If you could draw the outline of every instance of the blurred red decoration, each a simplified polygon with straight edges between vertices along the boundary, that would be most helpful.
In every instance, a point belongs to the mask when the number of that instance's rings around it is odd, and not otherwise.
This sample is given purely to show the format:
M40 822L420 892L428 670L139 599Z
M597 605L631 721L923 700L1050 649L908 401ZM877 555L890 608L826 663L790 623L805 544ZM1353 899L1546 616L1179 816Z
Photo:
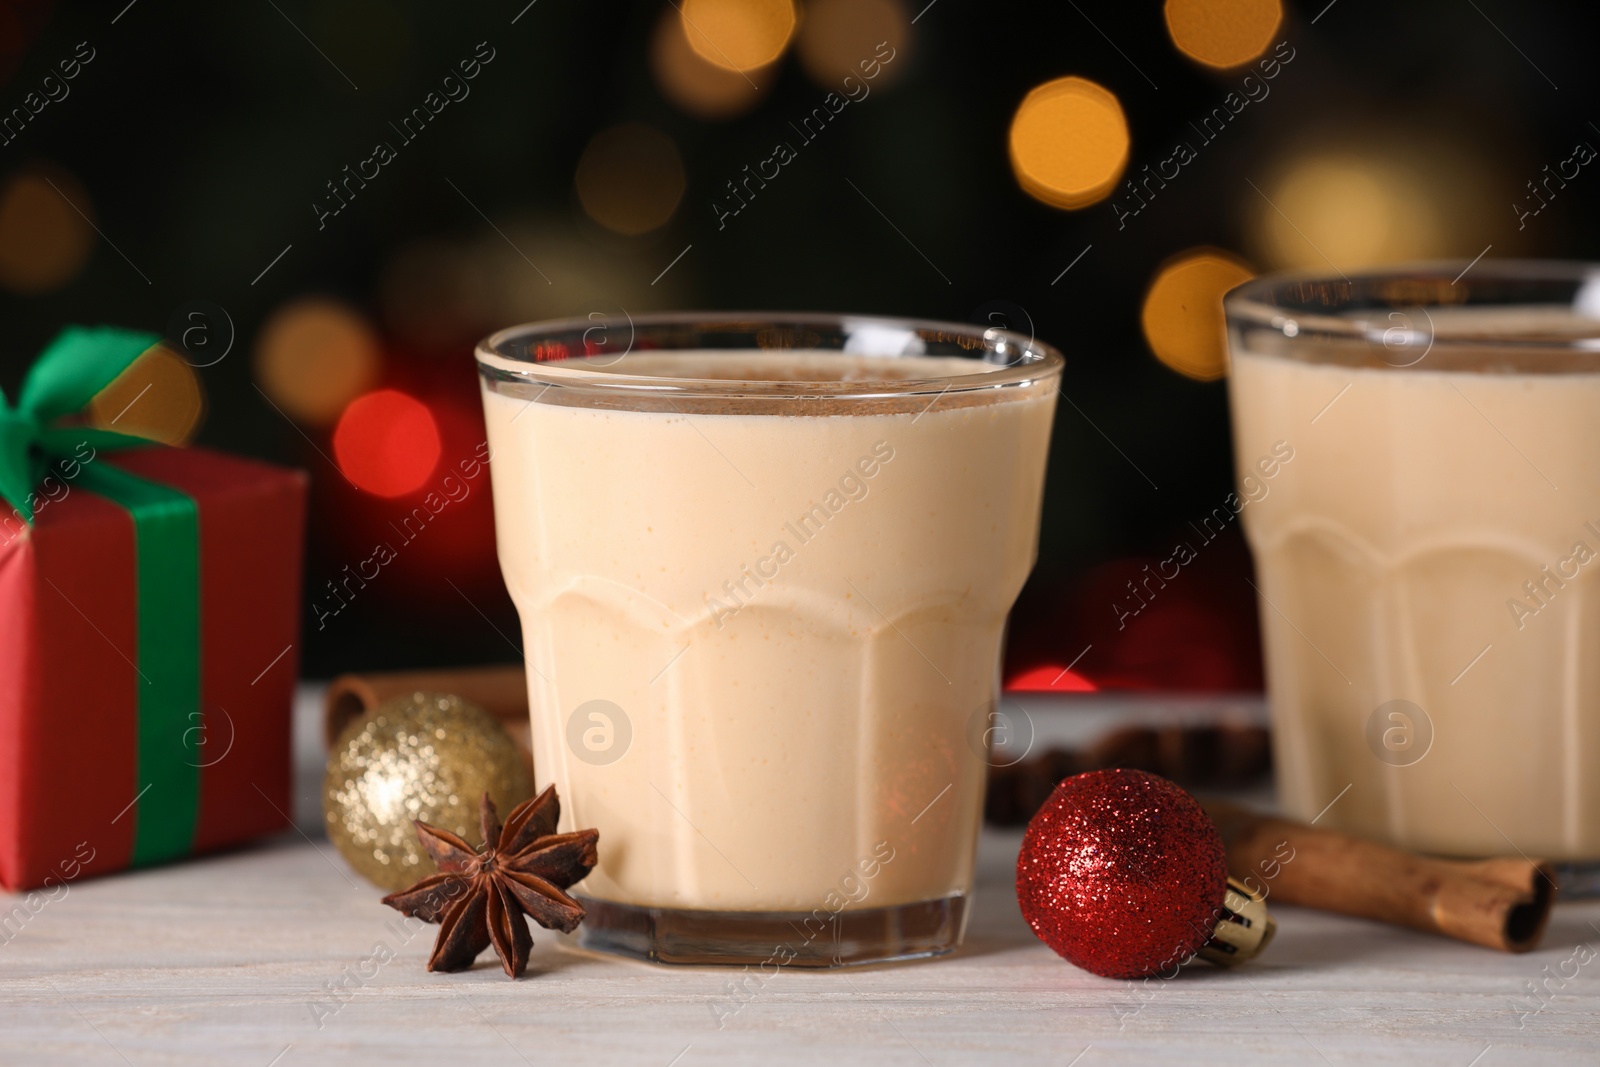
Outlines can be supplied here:
M52 4L51 0L12 0L0 6L0 86L8 83L18 70L29 47L48 20Z
M1241 692L1259 688L1244 666L1255 649L1240 638L1228 619L1200 603L1185 599L1153 605L1145 616L1129 626L1126 635L1111 648L1108 658L1108 685L1120 679L1124 688L1154 687L1187 692Z
M1260 689L1258 638L1253 619L1253 590L1244 580L1250 563L1235 529L1212 544L1192 534L1188 541L1196 546L1196 558L1173 575L1170 558L1133 557L1114 560L1091 569L1080 582L1076 596L1081 631L1094 646L1082 665L1102 689L1161 689L1190 692L1246 692Z
M366 575L351 601L352 618L337 625L379 624L398 608L409 618L432 617L462 623L461 634L477 634L503 649L502 638L483 620L486 615L507 634L515 632L515 614L501 578L495 548L487 440L476 376L462 374L444 350L386 347L387 388L408 397L424 398L440 441L438 459L431 473L409 492L382 498L339 477L321 477L315 482L314 539L317 549L309 566L315 595L326 608L330 603L323 581L332 578L340 588L351 573ZM377 563L380 575L371 577Z
M1219 530L1208 520L1209 539L1189 524L1174 528L1156 543L1189 545L1195 555L1175 571L1176 548L1159 555L1111 559L1075 575L1061 570L1038 574L1023 591L1011 618L1003 675L1011 692L1062 692L1091 687L1094 692L1164 690L1191 693L1248 693L1262 690L1260 643L1249 553L1234 519Z
M1096 692L1099 687L1088 678L1072 670L1050 664L1027 670L1014 677L1006 684L1005 689L1011 692Z
M381 497L400 497L421 487L437 466L442 450L436 418L424 403L398 390L381 389L354 399L341 415L334 432L333 447L341 472L357 487Z

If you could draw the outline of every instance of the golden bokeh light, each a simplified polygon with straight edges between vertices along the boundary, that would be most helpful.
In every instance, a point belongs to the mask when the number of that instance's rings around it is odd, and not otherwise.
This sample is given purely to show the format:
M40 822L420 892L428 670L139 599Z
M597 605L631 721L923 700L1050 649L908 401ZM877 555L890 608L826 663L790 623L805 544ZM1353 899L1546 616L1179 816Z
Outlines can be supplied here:
M765 98L776 79L776 66L771 64L740 73L706 61L690 46L681 17L671 6L663 9L652 35L649 59L652 74L661 93L680 110L703 120L719 121L738 116L751 110Z
M1160 361L1182 375L1201 381L1214 381L1227 373L1222 295L1254 275L1242 261L1224 251L1201 247L1181 254L1163 263L1146 294L1141 313L1141 326L1148 345Z
M294 419L319 426L331 424L353 398L370 388L379 376L382 361L380 343L370 324L352 308L329 298L314 296L296 299L276 310L258 333L254 354L254 372L258 383L270 399Z
M587 214L599 224L617 233L634 237L664 225L676 210L686 188L685 168L673 140L657 129L640 123L626 123L598 132L587 145L577 165L574 181L579 200Z
M96 427L138 436L170 445L185 444L198 428L205 410L204 394L197 374L188 362L163 345L156 345L146 351L91 400L88 410L90 424Z
M1098 84L1074 75L1049 81L1031 90L1016 110L1009 132L1009 156L1018 182L1027 193L1052 206L1067 209L1083 208L1104 198L1114 189L1127 163L1130 139L1126 119L1116 96Z
M879 68L870 85L875 88L889 84L907 68L907 55L911 34L910 14L902 0L813 0L806 9L797 44L799 59L806 72L819 86L837 89L847 76L863 81L862 62ZM892 63L882 64L876 52L883 43L894 51L883 54L895 56Z
M731 71L745 72L770 64L783 54L795 30L797 18L793 0L682 0L679 9L685 34L692 49L706 61Z
M1271 43L1282 21L1283 12L1280 0L1165 0L1165 19L1173 44L1187 56L1207 66L1222 69L1236 67L1259 57Z
M23 296L50 292L70 282L84 267L94 246L95 232L85 215L94 216L88 193L74 179L58 171L22 170L11 175L0 189L0 288Z
M1409 164L1387 154L1335 151L1314 153L1295 160L1263 185L1264 197L1252 197L1254 240L1266 259L1275 266L1346 272L1378 264L1435 257L1445 251L1447 225L1441 200L1429 191L1435 186Z

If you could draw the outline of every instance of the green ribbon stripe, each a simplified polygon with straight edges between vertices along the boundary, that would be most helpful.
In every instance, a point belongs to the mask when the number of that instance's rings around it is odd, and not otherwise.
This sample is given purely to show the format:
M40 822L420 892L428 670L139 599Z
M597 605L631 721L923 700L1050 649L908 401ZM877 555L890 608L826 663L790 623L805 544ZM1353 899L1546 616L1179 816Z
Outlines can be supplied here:
M103 462L83 467L82 487L119 505L129 513L134 523L136 554L138 709L137 788L142 791L134 813L133 865L142 866L180 857L191 851L198 818L199 796L200 657L198 504L181 491L146 480Z

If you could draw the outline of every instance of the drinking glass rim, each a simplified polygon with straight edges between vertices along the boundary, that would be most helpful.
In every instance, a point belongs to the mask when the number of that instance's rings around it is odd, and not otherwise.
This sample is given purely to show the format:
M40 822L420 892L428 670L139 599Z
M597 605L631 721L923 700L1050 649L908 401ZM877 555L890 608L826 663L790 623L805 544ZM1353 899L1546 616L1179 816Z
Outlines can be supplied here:
M851 313L766 311L750 312L711 312L675 311L544 320L512 326L493 333L476 345L475 358L480 371L502 381L592 390L614 396L753 397L785 398L876 399L1023 387L1060 375L1066 361L1060 351L1051 345L1009 329L927 319ZM743 325L753 334L763 329L872 327L918 337L922 342L953 343L963 351L944 355L979 360L987 353L1017 352L1015 362L993 364L993 369L957 375L840 381L770 380L639 375L609 372L609 367L566 365L573 357L562 355L545 361L504 353L507 341L577 334L586 340L590 331L621 328L631 330L629 347L617 359L626 358L639 329L690 329L697 327L727 331ZM827 356L876 355L892 358L940 353L852 351L836 347L780 346L759 351L807 352ZM649 353L698 350L691 345L644 349Z
M1346 340L1381 342L1398 331L1410 335L1412 346L1422 339L1450 347L1592 352L1600 347L1600 263L1590 261L1506 258L1482 260L1440 260L1388 265L1350 272L1299 270L1272 272L1246 281L1225 293L1223 303L1227 326L1248 325L1276 330L1289 340ZM1571 321L1585 325L1553 335L1508 328L1477 327L1439 332L1428 311L1456 307L1539 307L1555 303L1527 297L1473 301L1474 292L1530 290L1542 283L1572 286L1591 294L1586 314ZM1321 313L1308 309L1311 294L1318 289L1352 298L1359 294L1371 301L1371 316ZM1427 317L1424 323L1406 321L1396 326L1394 314L1420 310ZM1428 293L1451 297L1429 301L1403 300ZM1306 292L1298 303L1285 298L1297 287ZM1324 300L1325 307L1339 306Z

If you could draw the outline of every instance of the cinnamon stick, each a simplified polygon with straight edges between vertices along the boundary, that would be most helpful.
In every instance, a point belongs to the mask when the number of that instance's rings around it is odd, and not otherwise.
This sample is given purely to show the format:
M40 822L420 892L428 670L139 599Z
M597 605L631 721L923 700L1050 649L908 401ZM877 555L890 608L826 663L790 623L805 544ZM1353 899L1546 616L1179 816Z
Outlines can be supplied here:
M1348 835L1256 813L1234 805L1212 802L1205 806L1224 838L1230 875L1276 900L1413 928L1508 952L1527 952L1536 947L1543 933L1555 893L1553 874L1547 862L1508 858L1473 861L1446 860L1415 855Z
M348 674L335 678L329 685L325 699L325 738L330 749L349 721L391 697L422 691L453 694L488 711L497 719L520 749L531 774L532 764L528 695L524 668L520 666L495 666L408 672L379 672Z

